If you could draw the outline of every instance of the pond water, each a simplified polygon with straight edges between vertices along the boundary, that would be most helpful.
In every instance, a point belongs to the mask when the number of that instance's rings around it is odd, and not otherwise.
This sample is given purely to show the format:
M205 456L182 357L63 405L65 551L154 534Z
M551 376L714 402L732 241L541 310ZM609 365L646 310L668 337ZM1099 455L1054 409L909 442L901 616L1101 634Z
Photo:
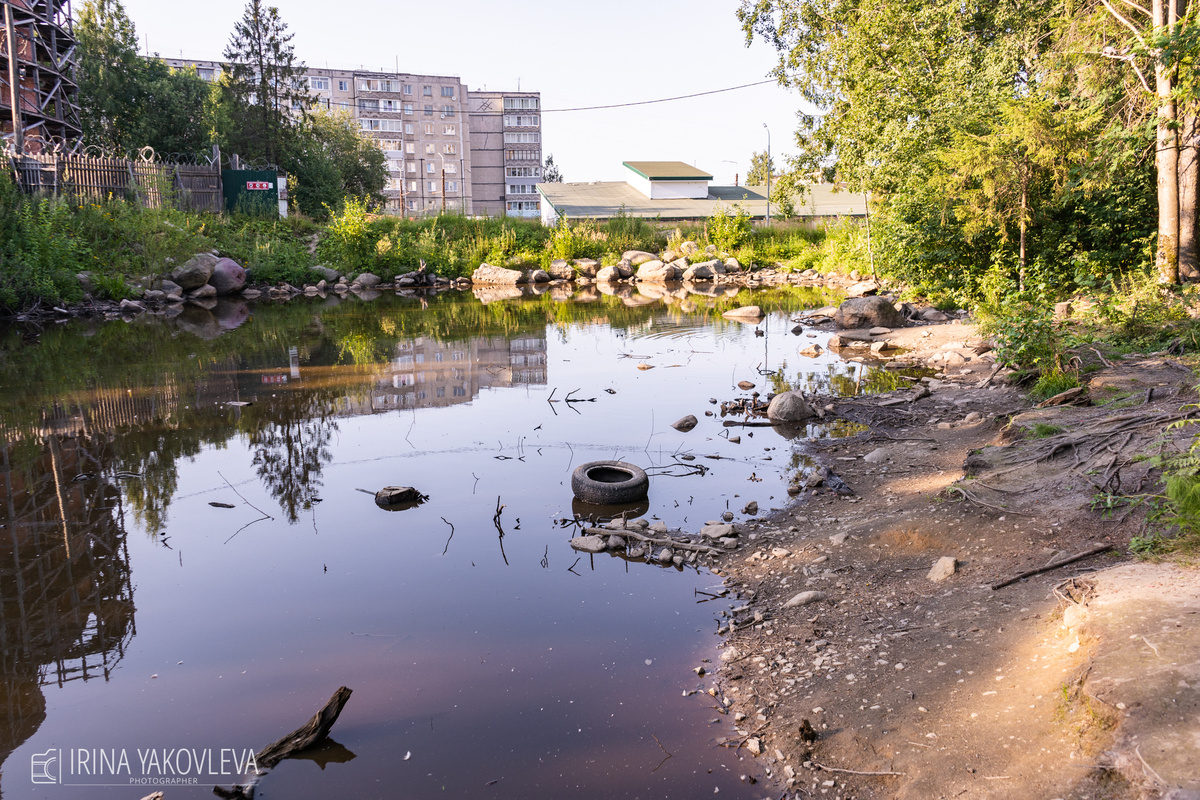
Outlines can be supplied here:
M763 796L740 777L759 769L714 741L733 734L733 721L717 712L692 668L716 657L718 602L698 593L722 583L704 570L658 566L571 551L571 470L585 461L623 458L652 472L646 516L690 531L754 499L764 511L787 502L786 485L806 464L804 437L838 434L816 425L784 435L770 428L724 428L710 401L745 396L735 384L750 380L763 393L789 387L851 391L859 364L798 357L792 312L827 301L809 290L790 289L691 299L563 293L480 302L468 294L373 299L301 298L279 305L224 302L210 310L191 307L174 319L71 323L0 331L0 787L4 798L137 798L161 788L169 799L212 796L212 786L240 782L232 762L301 725L343 684L354 691L326 746L280 764L258 787L259 797L632 797ZM378 508L369 493L388 485L414 486L430 499L402 512ZM722 320L721 311L754 301L771 313L758 327ZM688 413L701 423L686 434L669 425Z

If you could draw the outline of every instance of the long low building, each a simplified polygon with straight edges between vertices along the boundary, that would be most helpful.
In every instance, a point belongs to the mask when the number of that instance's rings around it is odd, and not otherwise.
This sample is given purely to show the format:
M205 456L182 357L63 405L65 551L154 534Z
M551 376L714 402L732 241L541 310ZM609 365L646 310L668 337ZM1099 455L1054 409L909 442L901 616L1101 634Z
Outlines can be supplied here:
M718 206L740 207L756 219L765 219L767 212L767 191L765 186L717 186L711 184L712 176L683 162L650 162L633 161L624 163L629 175L626 181L578 183L539 183L537 188L542 197L541 214L544 225L554 225L558 218L604 220L621 215L666 220L702 219L711 216ZM805 187L803 196L794 202L795 215L804 218L862 217L866 215L865 196L834 184L813 184ZM777 204L772 200L772 214L778 213Z

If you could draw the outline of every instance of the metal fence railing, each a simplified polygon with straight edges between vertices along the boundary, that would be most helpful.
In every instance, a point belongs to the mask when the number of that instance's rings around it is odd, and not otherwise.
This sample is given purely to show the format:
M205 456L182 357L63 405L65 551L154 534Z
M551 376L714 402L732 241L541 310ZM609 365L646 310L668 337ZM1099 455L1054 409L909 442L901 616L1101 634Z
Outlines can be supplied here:
M223 210L223 196L220 164L164 163L142 159L129 159L68 153L11 156L11 165L19 187L25 192L97 202L112 198L134 201L149 209L172 207L188 211L207 211L218 213Z

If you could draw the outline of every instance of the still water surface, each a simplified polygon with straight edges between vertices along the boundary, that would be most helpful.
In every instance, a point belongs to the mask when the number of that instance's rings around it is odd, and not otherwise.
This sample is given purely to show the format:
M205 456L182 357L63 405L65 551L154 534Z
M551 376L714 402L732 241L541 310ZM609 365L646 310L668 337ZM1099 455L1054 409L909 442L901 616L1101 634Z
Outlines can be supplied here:
M724 429L709 399L733 400L743 379L764 393L792 386L837 390L853 384L856 364L798 357L791 312L825 302L814 294L789 289L729 299L523 297L485 304L466 296L295 301L279 306L191 308L176 320L64 324L44 331L0 330L0 651L0 787L5 798L137 798L162 787L167 799L211 797L212 786L238 780L201 773L195 786L130 786L128 781L170 772L139 763L149 750L210 752L219 772L222 752L254 750L299 726L342 684L354 691L326 747L278 766L259 786L259 797L637 797L763 796L740 777L759 769L714 741L733 732L732 720L715 712L692 668L717 655L716 620L726 601L702 601L721 580L703 570L667 568L571 551L571 469L588 460L620 458L654 471L646 516L689 531L754 499L764 510L785 504L787 483L804 467L803 438L832 434L816 425L785 437L771 428ZM418 508L386 512L366 493L387 485L413 485L431 498ZM759 328L722 320L719 311L751 301L772 312ZM31 781L31 761L55 750L62 759L47 771L61 782L42 786ZM124 752L132 763L117 775L94 775L97 760ZM687 413L701 418L689 434L669 426Z

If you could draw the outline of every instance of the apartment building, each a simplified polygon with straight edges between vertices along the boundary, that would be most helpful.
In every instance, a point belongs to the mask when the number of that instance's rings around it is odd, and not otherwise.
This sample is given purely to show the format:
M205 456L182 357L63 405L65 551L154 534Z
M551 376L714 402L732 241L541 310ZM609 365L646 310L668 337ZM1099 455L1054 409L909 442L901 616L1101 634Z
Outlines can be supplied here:
M433 215L444 210L476 215L540 217L540 200L536 187L541 178L540 94L536 92L471 92L458 77L308 67L304 75L317 107L352 114L363 136L376 140L386 155L390 178L384 191L387 212L411 216ZM173 68L194 68L202 78L215 81L221 71L221 62L163 59Z
M532 92L517 92L473 91L468 93L470 142L474 165L473 180L475 184L477 213L497 216L540 217L540 199L536 186L541 180L542 166L540 94Z

